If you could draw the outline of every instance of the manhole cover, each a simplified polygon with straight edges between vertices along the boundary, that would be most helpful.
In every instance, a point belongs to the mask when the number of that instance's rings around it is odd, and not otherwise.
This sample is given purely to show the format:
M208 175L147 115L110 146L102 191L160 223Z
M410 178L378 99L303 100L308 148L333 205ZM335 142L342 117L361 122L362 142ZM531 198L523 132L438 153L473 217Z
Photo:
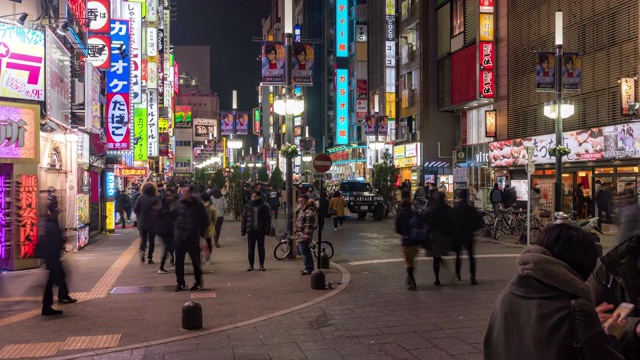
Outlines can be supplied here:
M113 294L128 294L147 293L153 291L153 287L149 286L129 286L125 287L116 287L112 289L110 293Z

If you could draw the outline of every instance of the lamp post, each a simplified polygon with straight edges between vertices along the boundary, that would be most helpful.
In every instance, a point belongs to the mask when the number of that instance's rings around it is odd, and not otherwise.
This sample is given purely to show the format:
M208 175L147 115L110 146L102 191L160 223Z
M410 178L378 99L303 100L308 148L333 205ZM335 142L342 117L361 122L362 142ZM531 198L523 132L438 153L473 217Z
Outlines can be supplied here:
M378 115L379 117L379 96L377 93L374 97L374 118L375 124L374 122L375 132L375 140L369 144L369 148L375 152L375 163L379 163L379 151L384 148L384 142L379 141L379 130L378 126L379 122ZM374 171L372 166L371 183L373 183Z
M242 140L237 138L236 129L236 121L237 99L237 91L233 89L232 94L232 124L233 128L232 135L230 135L227 143L227 147L233 150L233 163L236 164L237 162L237 149L242 148Z

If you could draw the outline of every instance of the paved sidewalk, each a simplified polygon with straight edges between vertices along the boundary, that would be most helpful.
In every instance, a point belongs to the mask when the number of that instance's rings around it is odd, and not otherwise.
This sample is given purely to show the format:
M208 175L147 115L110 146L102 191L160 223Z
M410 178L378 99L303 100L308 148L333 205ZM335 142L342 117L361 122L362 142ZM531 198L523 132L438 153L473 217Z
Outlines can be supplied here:
M176 282L174 273L157 274L159 265L142 264L138 256L137 232L133 230L118 230L122 235L105 236L98 242L76 253L67 253L65 258L70 276L70 288L81 301L75 305L55 306L65 311L64 315L56 318L39 316L40 298L46 274L45 270L34 270L0 275L0 279L11 291L1 293L0 303L2 309L0 321L0 359L26 357L63 356L101 349L149 342L193 333L181 329L181 305L196 295L203 308L205 331L247 321L283 311L334 292L311 290L309 277L299 275L302 265L302 259L278 261L272 256L276 242L275 238L267 238L265 272L247 272L246 239L239 237L239 222L225 221L220 249L214 249L212 264L204 266L204 288L197 292L174 292ZM328 270L327 278L337 284L343 277L337 269ZM186 263L187 284L194 282L190 264ZM162 249L158 238L154 259L158 264ZM22 301L1 301L20 297Z

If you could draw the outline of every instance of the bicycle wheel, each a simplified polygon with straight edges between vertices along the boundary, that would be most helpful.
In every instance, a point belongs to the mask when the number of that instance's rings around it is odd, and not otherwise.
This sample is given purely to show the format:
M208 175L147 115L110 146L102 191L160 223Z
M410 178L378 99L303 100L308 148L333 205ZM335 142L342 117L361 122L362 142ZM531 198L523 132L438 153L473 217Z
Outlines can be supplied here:
M329 258L331 260L334 254L334 249L332 243L327 241L322 241L322 247Z
M496 220L493 227L491 237L495 240L497 240L504 225L505 226L506 225L504 221L505 220L500 219L496 219Z
M288 257L291 251L291 247L289 243L287 242L281 242L275 247L274 252L274 257L278 260L283 260Z

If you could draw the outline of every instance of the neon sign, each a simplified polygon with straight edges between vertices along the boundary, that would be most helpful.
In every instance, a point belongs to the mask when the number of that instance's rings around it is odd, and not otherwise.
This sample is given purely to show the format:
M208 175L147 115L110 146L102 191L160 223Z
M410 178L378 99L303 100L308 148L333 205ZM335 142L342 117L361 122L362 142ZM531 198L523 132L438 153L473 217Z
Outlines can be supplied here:
M348 15L347 0L336 0L336 57L348 57L347 45L348 25Z
M348 134L348 124L349 126L348 117L349 112L348 91L348 82L347 78L348 74L348 69L336 69L336 91L337 95L336 97L337 101L336 120L336 144L347 144L349 139Z
M18 211L18 224L20 232L19 243L19 258L21 259L34 257L34 251L38 236L38 210L37 206L38 196L38 184L37 175L28 175L22 174L18 183L17 189Z
M115 228L114 215L115 217L114 202L110 201L106 203L106 230L114 230Z
M113 172L107 172L106 175L106 196L109 197L115 197L115 187L116 189L115 181L115 177Z
M67 0L67 8L70 13L74 16L76 20L85 20L83 21L79 21L80 24L85 33L87 32L86 24L87 12L87 5L86 0Z
M0 176L0 259L6 259L7 255L6 251L7 249L6 227L7 223L6 214L6 176Z

